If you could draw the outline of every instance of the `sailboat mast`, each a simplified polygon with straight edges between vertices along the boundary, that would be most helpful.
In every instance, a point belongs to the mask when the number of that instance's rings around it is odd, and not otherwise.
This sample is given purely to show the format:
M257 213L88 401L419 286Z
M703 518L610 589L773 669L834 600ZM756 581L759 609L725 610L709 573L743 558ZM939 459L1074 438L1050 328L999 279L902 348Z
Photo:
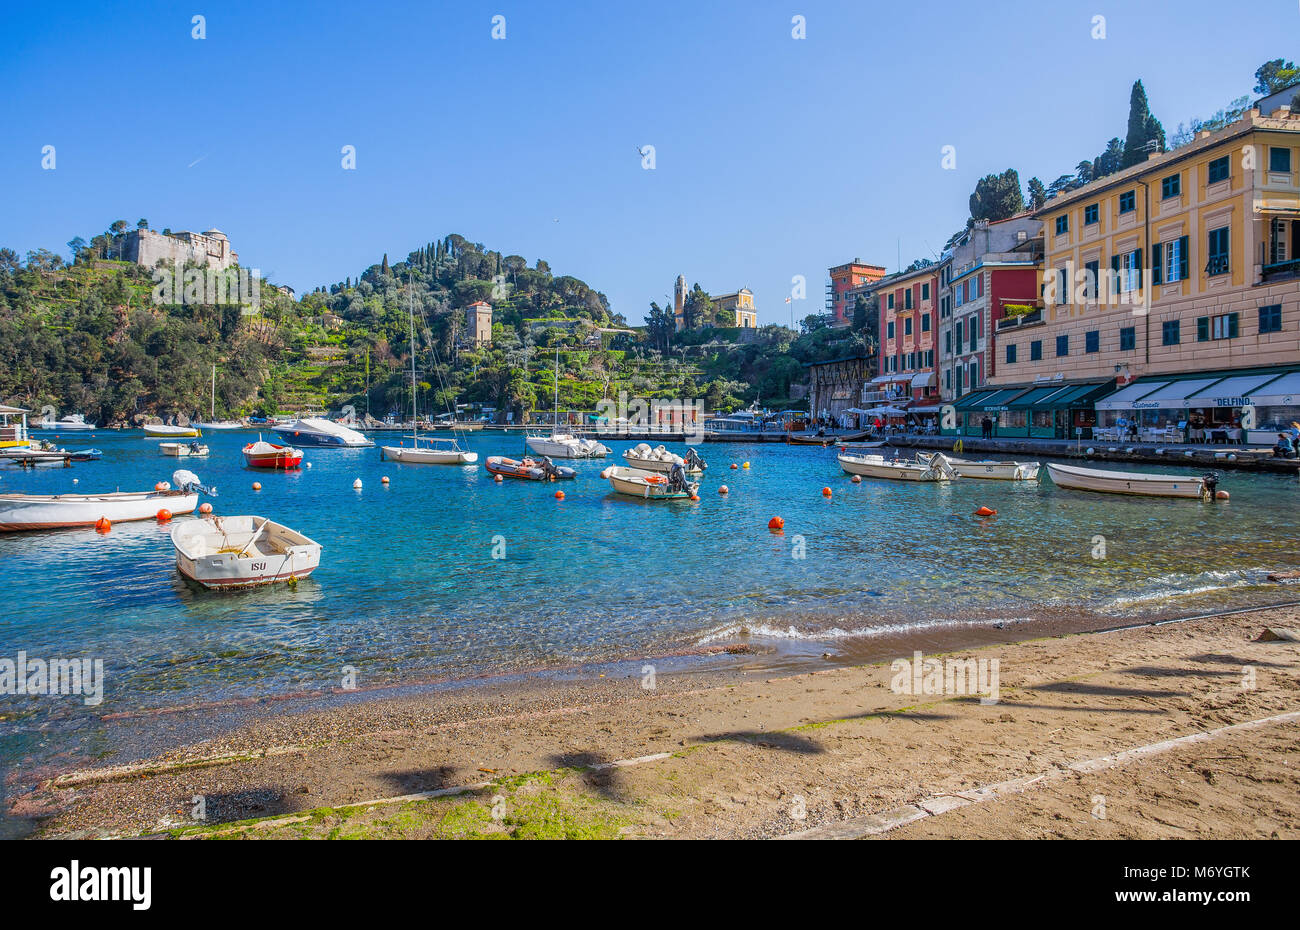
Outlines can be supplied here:
M413 441L418 435L418 414L416 396L416 378L414 324L413 312L408 291L408 313L410 333L412 407L413 419Z
M558 360L559 350L557 346L556 353L555 367L554 374L554 403L553 428L558 430Z
M210 419L211 421L215 422L215 364L212 364L212 371L211 394Z

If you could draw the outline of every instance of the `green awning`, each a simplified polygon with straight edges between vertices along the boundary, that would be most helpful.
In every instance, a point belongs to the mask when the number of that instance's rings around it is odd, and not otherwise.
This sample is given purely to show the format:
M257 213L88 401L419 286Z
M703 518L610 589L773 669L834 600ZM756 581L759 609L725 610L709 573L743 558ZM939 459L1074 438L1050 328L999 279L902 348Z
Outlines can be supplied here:
M973 409L977 409L983 398L991 396L1000 392L996 390L981 389L967 394L953 403L957 411L964 411Z
M1012 400L1026 391L1025 387L1015 387L995 392L989 396L979 400L975 409L992 412L1006 408Z
M1046 404L1052 396L1071 392L1073 388L1056 384L1048 386L1032 388L1006 406L1014 409L1024 409Z
M1040 406L1045 409L1060 409L1089 406L1098 397L1106 393L1111 389L1113 382L1077 385L1061 394L1055 395L1048 399Z

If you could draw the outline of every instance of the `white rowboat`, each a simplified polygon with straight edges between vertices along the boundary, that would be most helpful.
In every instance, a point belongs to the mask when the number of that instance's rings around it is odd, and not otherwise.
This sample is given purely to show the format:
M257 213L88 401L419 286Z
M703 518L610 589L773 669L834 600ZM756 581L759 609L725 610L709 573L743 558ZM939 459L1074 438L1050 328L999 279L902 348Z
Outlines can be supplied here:
M937 453L927 458L919 458L914 461L887 458L877 454L839 454L837 458L843 470L849 474L865 477L912 481L948 481L958 476L944 455Z
M381 446L381 457L386 460L411 464L442 464L461 465L477 463L478 453L461 449L456 440L425 437L413 437L411 446Z
M306 577L320 565L321 546L301 533L259 516L227 516L185 521L176 525L171 532L178 571L187 578L209 589L245 588Z
M949 457L948 462L959 477L966 478L1000 480L1020 480L1029 481L1036 480L1041 467L1040 463L1034 462L1000 461L975 461Z
M1197 477L1185 475L1167 475L1103 470L1049 463L1047 467L1050 477L1057 486L1067 489L1119 494L1198 499L1226 499L1227 491L1217 491L1218 476L1214 474Z
M678 487L673 487L670 478L657 472L622 466L610 466L601 473L607 478L615 491L631 496L652 500L691 498L697 496L699 483L687 481Z
M200 456L207 456L210 452L208 445L195 442L186 443L182 442L163 442L158 444L160 453L167 456L179 457Z
M198 491L186 490L160 491L89 494L36 495L16 494L0 495L0 532L9 532L95 526L102 517L113 523L154 519L159 511L165 509L173 515L191 513L199 503Z

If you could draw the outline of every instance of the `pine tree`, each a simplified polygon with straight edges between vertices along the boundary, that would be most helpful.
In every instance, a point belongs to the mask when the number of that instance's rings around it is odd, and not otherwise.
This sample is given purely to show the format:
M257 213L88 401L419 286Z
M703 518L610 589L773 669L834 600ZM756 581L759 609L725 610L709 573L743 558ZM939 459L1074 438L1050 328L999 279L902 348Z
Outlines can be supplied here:
M1165 152L1165 133L1161 124L1151 113L1143 83L1139 80L1134 83L1131 93L1128 127L1121 167L1126 168L1145 161L1151 152Z
M384 253L381 266L381 273L386 276L391 275L391 271L387 255L388 254Z
M1042 207L1046 201L1046 190L1040 179L1032 176L1028 183L1028 189L1029 197L1028 208L1031 210L1036 210Z

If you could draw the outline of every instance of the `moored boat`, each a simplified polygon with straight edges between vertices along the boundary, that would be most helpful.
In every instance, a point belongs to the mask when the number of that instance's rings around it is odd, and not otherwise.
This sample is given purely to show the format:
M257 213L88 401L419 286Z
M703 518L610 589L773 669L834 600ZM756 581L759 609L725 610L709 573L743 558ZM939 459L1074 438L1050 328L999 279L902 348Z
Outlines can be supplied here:
M414 464L472 464L478 461L478 453L462 449L456 440L417 436L411 436L411 446L401 445L395 447L386 445L381 447L381 458L401 463Z
M195 421L192 425L200 429L217 430L235 430L247 428L241 421L224 420L222 421Z
M326 419L317 417L309 417L297 419L276 427L275 431L282 440L293 445L332 448L358 448L373 447L374 442L360 432Z
M210 452L208 445L195 442L186 443L182 442L165 442L159 443L159 450L161 454L174 457L207 456Z
M608 480L615 491L631 496L649 500L686 499L697 497L699 483L686 480L684 469L678 464L666 475L660 472L625 466L610 466L601 473Z
M248 467L289 470L300 467L303 457L302 450L286 445L273 444L258 437L258 441L243 446L242 452Z
M201 432L193 426L184 426L163 424L144 424L142 428L147 438L164 438L168 439L183 438L196 438L201 436Z
M260 516L225 516L183 521L172 528L171 538L176 554L177 569L183 576L209 589L243 588L293 580L307 576L319 566L322 546L293 529Z
M660 445L652 449L648 443L642 443L624 452L623 456L629 467L653 472L664 473L670 472L674 466L681 465L687 475L701 475L707 466L694 448L688 447L686 456L680 456Z
M533 453L554 458L579 459L602 458L610 454L610 449L598 441L559 431L554 431L548 435L531 435L526 437L526 445Z
M946 481L959 477L944 455L936 453L926 458L919 457L915 460L889 459L877 454L848 454L840 453L837 458L843 470L849 474L865 477L912 481Z
M1217 490L1219 475L1212 473L1197 477L1185 475L1168 475L1104 470L1050 463L1046 466L1052 481L1060 488L1104 493L1212 500L1227 499L1227 492Z
M0 495L0 532L9 532L95 526L102 518L112 522L122 522L155 519L160 510L167 510L173 515L190 513L197 507L200 492L215 495L215 489L204 488L192 472L179 470L172 475L175 489L162 484L161 490L96 494L68 494L46 495L12 494Z
M554 465L550 458L543 456L540 460L527 457L517 460L503 456L488 456L485 462L485 469L494 475L540 481L571 480L576 477L576 472L572 467Z
M946 457L948 462L959 477L977 479L1004 480L1023 480L1028 481L1037 480L1041 465L1037 462L997 461L975 461L950 457ZM918 454L918 459L922 459L924 455Z
M86 422L83 414L72 414L56 420L50 416L37 423L36 427L43 430L59 430L70 431L93 430L97 428L95 424Z

